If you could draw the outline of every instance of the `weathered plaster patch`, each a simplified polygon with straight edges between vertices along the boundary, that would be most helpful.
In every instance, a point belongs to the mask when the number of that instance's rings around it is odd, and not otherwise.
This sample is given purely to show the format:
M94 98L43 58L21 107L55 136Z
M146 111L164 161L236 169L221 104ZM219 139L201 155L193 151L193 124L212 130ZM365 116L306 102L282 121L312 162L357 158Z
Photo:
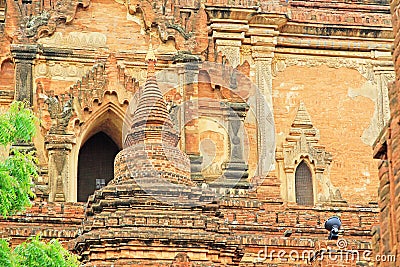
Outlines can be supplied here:
M378 126L378 107L377 103L378 99L378 93L377 95L376 85L370 81L366 81L359 89L355 89L350 87L348 90L348 97L352 99L360 96L368 98L374 102L374 112L368 127L363 131L361 138L362 142L370 146L372 146L376 139L379 134L380 130Z

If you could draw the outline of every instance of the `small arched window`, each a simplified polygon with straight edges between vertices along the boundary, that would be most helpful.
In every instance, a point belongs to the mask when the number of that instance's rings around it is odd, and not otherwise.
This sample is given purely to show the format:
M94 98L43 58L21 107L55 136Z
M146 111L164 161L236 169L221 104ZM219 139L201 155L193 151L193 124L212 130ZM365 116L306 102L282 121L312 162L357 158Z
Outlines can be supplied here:
M314 205L314 197L313 186L312 175L310 169L307 164L303 161L302 160L298 166L297 166L295 174L295 188L296 200L297 204L301 205L312 206Z

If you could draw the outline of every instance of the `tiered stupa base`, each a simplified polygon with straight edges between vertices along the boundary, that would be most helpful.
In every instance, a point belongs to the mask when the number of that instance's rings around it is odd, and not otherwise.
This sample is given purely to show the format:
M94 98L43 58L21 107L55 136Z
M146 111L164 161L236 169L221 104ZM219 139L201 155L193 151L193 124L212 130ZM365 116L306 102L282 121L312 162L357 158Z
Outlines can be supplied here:
M130 183L114 185L109 185L93 194L89 200L82 234L76 240L75 249L81 256L82 263L86 266L170 266L177 254L190 251L191 261L204 266L213 266L208 259L215 258L222 258L232 265L239 252L239 241L234 239L229 240L228 231L219 217L218 206L211 191L205 190L195 187L189 189L185 186L184 190L167 188L162 184L157 185L158 178L152 179L148 177L149 188L152 184L153 192L145 192L140 185ZM192 203L202 203L204 206L193 206ZM156 200L159 196L163 201Z

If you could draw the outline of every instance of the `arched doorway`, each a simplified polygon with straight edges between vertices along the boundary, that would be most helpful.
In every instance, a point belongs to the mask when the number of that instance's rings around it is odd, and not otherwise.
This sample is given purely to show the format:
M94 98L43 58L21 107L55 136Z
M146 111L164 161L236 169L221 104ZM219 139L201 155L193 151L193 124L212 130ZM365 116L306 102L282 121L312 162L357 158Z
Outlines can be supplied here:
M113 177L114 159L119 151L119 147L115 143L108 135L103 132L99 132L86 141L79 151L78 166L78 202L86 202L88 198L95 190L100 188L107 184Z
M303 159L297 167L295 175L295 187L296 201L298 205L313 206L314 204L314 199L313 186L312 175L310 169Z

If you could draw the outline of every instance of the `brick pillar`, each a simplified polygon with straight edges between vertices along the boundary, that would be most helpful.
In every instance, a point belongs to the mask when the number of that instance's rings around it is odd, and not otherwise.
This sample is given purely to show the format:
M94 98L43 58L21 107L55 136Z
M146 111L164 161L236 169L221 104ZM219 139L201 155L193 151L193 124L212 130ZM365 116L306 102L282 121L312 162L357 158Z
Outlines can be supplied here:
M31 107L33 104L33 61L36 57L37 49L37 45L25 44L15 44L11 46L11 51L14 58L16 64L15 71L15 100L21 101L25 101L29 102Z

